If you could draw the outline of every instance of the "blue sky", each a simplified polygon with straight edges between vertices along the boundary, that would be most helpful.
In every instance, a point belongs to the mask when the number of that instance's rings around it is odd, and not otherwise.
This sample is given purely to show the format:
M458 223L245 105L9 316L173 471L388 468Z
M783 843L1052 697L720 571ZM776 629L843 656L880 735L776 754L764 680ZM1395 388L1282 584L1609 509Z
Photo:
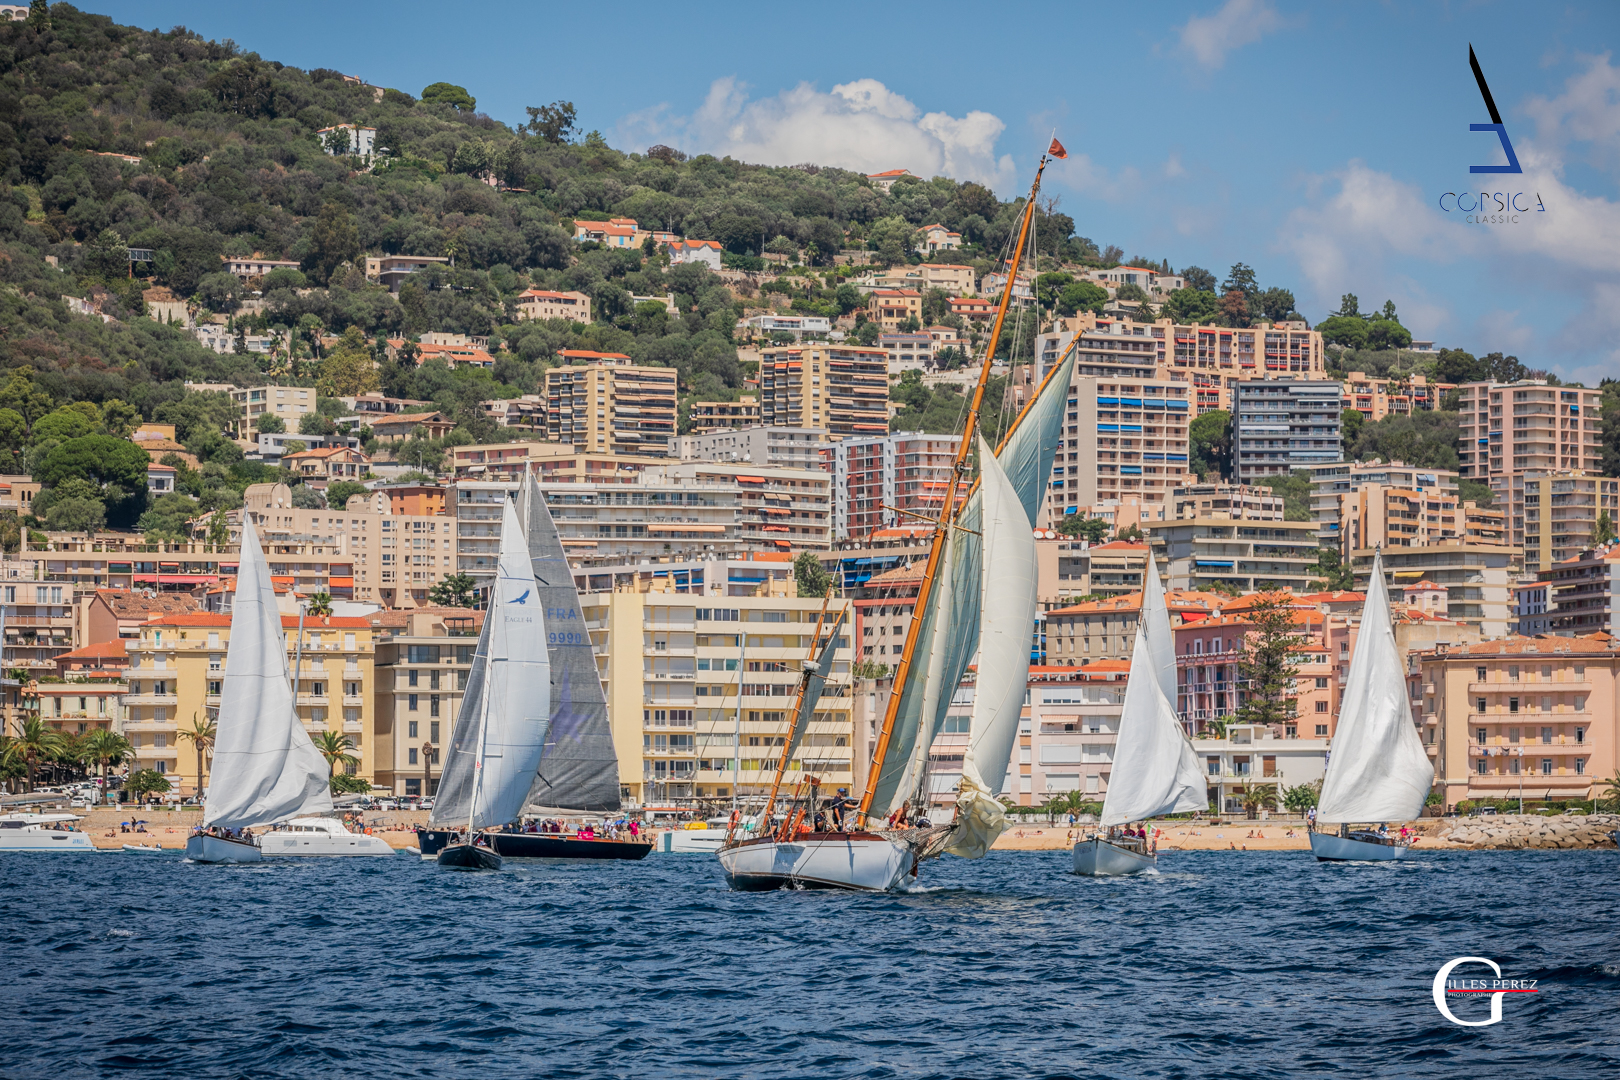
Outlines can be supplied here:
M1003 197L1024 188L1054 126L1072 156L1049 171L1046 189L1096 242L1221 273L1240 259L1254 267L1263 286L1287 285L1313 322L1337 308L1341 293L1356 292L1365 309L1391 298L1414 335L1478 352L1500 350L1589 384L1620 373L1620 191L1620 4L1465 2L1312 5L1281 0L1215 0L1156 4L653 4L585 5L376 3L239 5L191 0L92 1L84 6L151 28L180 24L298 67L331 67L413 93L439 79L464 85L490 115L515 124L527 106L572 99L583 123L629 151L657 142L774 164L808 161L872 169L898 167L990 182ZM1537 193L1547 209L1508 224L1471 224L1436 205L1445 192ZM1468 166L1505 161L1493 135L1467 129L1490 120L1466 61L1473 43L1522 166L1522 175L1470 175Z

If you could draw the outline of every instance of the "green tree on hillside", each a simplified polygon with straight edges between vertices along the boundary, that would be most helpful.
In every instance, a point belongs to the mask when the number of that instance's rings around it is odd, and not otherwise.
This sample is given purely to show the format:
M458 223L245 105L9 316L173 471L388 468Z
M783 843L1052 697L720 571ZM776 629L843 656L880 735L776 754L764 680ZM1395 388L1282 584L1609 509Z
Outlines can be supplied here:
M322 206L311 235L310 253L304 260L303 269L320 282L328 282L337 267L358 257L361 251L359 233L343 203L333 200Z
M1189 426L1190 469L1193 473L1213 479L1229 477L1232 469L1232 449L1231 414L1225 410L1211 410L1198 415Z
M832 579L813 552L805 551L798 556L794 564L794 574L798 597L826 597L833 586Z
M429 85L422 90L420 98L424 103L448 105L462 112L472 112L476 106L476 100L465 88L441 81Z

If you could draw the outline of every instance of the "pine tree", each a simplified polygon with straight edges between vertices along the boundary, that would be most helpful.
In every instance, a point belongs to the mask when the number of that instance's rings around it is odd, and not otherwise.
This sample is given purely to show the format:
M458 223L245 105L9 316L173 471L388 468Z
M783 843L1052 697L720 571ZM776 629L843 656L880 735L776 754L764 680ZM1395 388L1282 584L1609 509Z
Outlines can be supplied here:
M1245 697L1231 720L1236 723L1273 725L1283 723L1295 716L1296 703L1293 696L1294 681L1299 669L1294 656L1303 641L1294 624L1293 596L1285 592L1256 594L1245 621L1250 625L1244 638L1237 666Z

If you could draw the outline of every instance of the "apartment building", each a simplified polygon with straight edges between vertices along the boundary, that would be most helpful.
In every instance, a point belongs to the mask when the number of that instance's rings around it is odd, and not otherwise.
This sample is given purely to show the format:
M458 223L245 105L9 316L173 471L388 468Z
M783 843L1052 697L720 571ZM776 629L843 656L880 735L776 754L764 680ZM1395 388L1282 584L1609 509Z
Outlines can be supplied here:
M574 291L561 292L548 290L530 289L518 294L516 301L516 321L561 319L588 325L592 321L590 297L586 294Z
M1278 735L1264 725L1235 725L1228 726L1224 738L1196 736L1190 741L1204 771L1211 810L1229 814L1243 813L1245 794L1254 786L1276 790L1318 782L1325 777L1330 740L1325 737Z
M1563 638L1512 638L1435 649L1416 657L1421 669L1411 680L1421 702L1420 730L1436 767L1436 780L1449 811L1465 800L1512 799L1522 793L1526 801L1590 799L1620 772L1616 726L1620 719L1620 655L1615 637L1600 635Z
M548 481L608 484L631 483L644 468L668 463L663 456L632 455L610 452L582 452L568 442L525 442L473 444L451 448L449 459L450 468L457 480L492 480L515 481L528 472Z
M1218 483L1197 483L1177 488L1173 493L1174 519L1189 519L1199 517L1259 521L1280 521L1285 519L1285 500L1270 488Z
M344 446L315 448L283 456L282 465L300 478L301 482L316 490L324 489L332 481L358 481L370 475L371 459L363 452Z
M1174 491L1188 480L1189 447L1188 426L1192 415L1187 384L1165 380L1126 381L1077 375L1071 389L1066 427L1057 448L1047 502L1049 520L1054 521L1085 506L1112 500L1137 499L1144 519L1161 520L1169 515Z
M1038 665L1030 667L1027 718L1022 719L1002 794L1019 805L1039 806L1055 794L1079 792L1098 802L1106 796L1129 668L1127 660L1096 661L1084 667Z
M843 540L863 537L875 530L906 522L937 518L961 443L958 435L929 435L922 432L900 432L877 436L854 436L822 446L819 466L832 476L834 539Z
M883 333L878 340L878 346L886 352L891 373L913 370L921 372L933 370L935 343L933 336L927 332L919 331L915 333Z
M887 354L881 349L829 344L808 345L762 349L759 369L761 420L765 425L823 429L833 438L880 435L889 431Z
M804 469L822 469L823 451L827 444L826 430L758 425L757 420L753 425L720 429L677 437L675 444L676 455L683 461L709 461L754 462L771 466Z
M1319 547L1314 523L1285 521L1249 522L1222 518L1200 517L1147 524L1160 566L1166 568L1168 588L1180 590L1208 591L1212 585L1231 586L1244 593L1281 589L1304 593L1315 574Z
M55 674L57 658L76 647L75 585L59 580L29 580L31 567L29 562L8 560L0 566L0 601L3 605L3 635L0 639L0 651L5 671L22 670L34 678Z
M1370 378L1363 372L1353 371L1348 373L1343 385L1346 409L1353 409L1361 413L1366 421L1375 422L1389 415L1408 415L1420 411L1433 411L1441 408L1445 393L1457 389L1457 384L1429 382L1425 376L1414 375L1401 379Z
M873 318L884 332L894 332L909 319L916 319L920 326L922 313L922 301L919 290L908 288L893 289L873 289L869 297L869 304Z
M1045 631L1047 646L1047 667L1088 666L1105 661L1128 661L1133 652L1135 631L1140 617L1143 594L1139 587L1135 592L1048 610L1045 614ZM1165 595L1172 625L1208 618L1224 602L1224 598L1206 593L1171 592Z
M514 399L493 399L480 402L480 407L484 415L495 422L497 426L526 431L545 431L546 397L538 395L524 395Z
M1620 637L1620 550L1611 545L1601 545L1539 571L1534 585L1518 585L1520 602L1519 633L1527 633L1529 628L1561 636L1584 636L1607 633Z
M824 316L765 313L738 320L737 329L740 337L756 337L765 338L775 334L789 334L795 342L802 341L806 335L828 335L832 329L832 321Z
M357 504L356 510L304 509L291 506L291 491L284 485L251 485L245 494L245 507L228 513L229 541L235 551L245 520L256 529L274 580L304 596L325 591L335 598L376 602L388 607L426 606L431 587L456 572L455 520L438 514L395 514L379 508L380 499ZM236 568L235 555L217 556L220 574L233 578Z
M1494 475L1490 482L1498 501L1505 509L1509 538L1503 541L1523 550L1523 571L1535 574L1577 557L1593 543L1600 517L1606 516L1611 528L1620 520L1620 480L1574 470L1531 470Z
M975 289L975 274L972 266L952 264L923 263L915 266L905 265L892 268L877 278L874 284L896 288L912 289L921 292L937 288L945 291L949 296L958 297L973 293Z
M365 273L367 278L385 286L390 292L397 293L401 286L410 275L438 266L448 265L452 260L448 257L401 255L366 256L365 263Z
M180 735L213 718L218 709L230 632L230 616L209 611L161 616L142 626L140 638L128 642L127 696L123 732L133 745L135 769L153 769L169 777L183 797L199 793L195 746ZM304 620L301 653L302 666L295 669L294 659L300 653L299 618L285 615L282 620L288 653L287 670L298 681L297 711L306 731L313 736L325 731L346 735L358 764L346 770L371 780L375 766L369 719L373 696L373 630L367 618L311 617Z
M603 673L622 789L631 805L715 805L736 795L757 802L768 789L786 732L802 665L814 646L823 600L793 597L789 582L758 588L763 595L720 597L684 595L670 591L623 591L582 595L582 609ZM851 712L849 627L845 624L819 707L786 774L791 786L814 774L825 788L852 787L853 726ZM849 603L834 600L826 627Z
M249 387L238 387L228 384L188 383L186 389L192 392L221 392L228 393L238 410L238 415L229 433L233 438L244 439L253 438L257 431L259 418L267 413L277 415L286 431L296 433L303 415L316 411L316 389L304 387L280 387L272 385Z
M1178 699L1176 706L1191 735L1205 732L1214 721L1234 716L1248 696L1238 668L1246 638L1254 631L1251 619L1255 595L1227 601L1212 617L1184 623L1173 629L1178 676ZM1341 690L1341 657L1347 664L1354 637L1346 620L1320 611L1303 597L1294 602L1293 628L1298 644L1291 654L1298 669L1289 697L1295 712L1277 734L1286 738L1330 738L1334 733Z
M631 484L615 485L539 482L565 547L577 566L631 561L700 559L761 548L779 550L830 549L832 522L830 479L824 472L726 463L688 462L649 470ZM498 548L500 501L516 488L513 482L464 481L456 484L457 569L477 577L493 573Z
M1174 324L1169 318L1143 324L1129 318L1098 316L1088 311L1060 320L1054 331L1036 336L1036 352L1042 372L1054 364L1077 337L1076 374L1086 376L1180 381L1190 387L1190 400L1195 416L1214 409L1233 410L1235 385L1242 380L1277 379L1326 379L1324 347L1320 333L1294 321L1246 329Z
M1510 621L1510 599L1515 553L1511 548L1448 542L1420 547L1394 547L1383 550L1384 581L1394 603L1402 598L1402 589L1426 581L1446 590L1445 615L1451 620L1473 626L1484 639L1506 636ZM1371 549L1353 549L1347 554L1357 590L1368 589L1375 552Z
M699 434L723 430L734 430L756 426L761 422L758 396L741 395L738 401L695 401L691 403L688 416L691 433Z
M71 675L65 682L31 682L23 692L39 717L52 731L80 737L97 730L119 730L123 725L123 700L129 691L128 686L112 672Z
M453 608L423 608L410 611L384 611L368 617L375 636L375 680L372 734L374 767L373 784L398 796L413 797L431 796L436 793L443 751L450 738L467 682L485 612Z
M1234 388L1233 456L1236 479L1244 484L1269 475L1285 475L1308 466L1340 461L1342 457L1342 389L1338 383L1319 380L1279 380L1239 381Z
M1545 380L1529 379L1507 384L1488 382L1467 383L1458 387L1460 475L1477 480L1492 481L1510 472L1573 470L1597 474L1602 472L1601 390L1548 386Z
M669 442L676 434L677 374L674 368L637 366L624 355L576 350L562 350L564 365L546 370L547 434L553 442L571 443L579 453L612 453L659 457L669 454Z
M1409 466L1399 460L1388 463L1335 461L1305 466L1311 483L1310 509L1324 543L1341 548L1341 554L1348 550L1342 536L1347 515L1365 519L1362 507L1369 500L1355 494L1367 485L1381 490L1370 497L1373 503L1383 505L1385 490L1403 491L1415 503L1411 511L1421 520L1405 522L1423 532L1460 538L1466 533L1466 517L1461 510L1456 471ZM1373 529L1381 529L1385 518L1375 517ZM1375 531L1375 542L1382 542L1383 531Z

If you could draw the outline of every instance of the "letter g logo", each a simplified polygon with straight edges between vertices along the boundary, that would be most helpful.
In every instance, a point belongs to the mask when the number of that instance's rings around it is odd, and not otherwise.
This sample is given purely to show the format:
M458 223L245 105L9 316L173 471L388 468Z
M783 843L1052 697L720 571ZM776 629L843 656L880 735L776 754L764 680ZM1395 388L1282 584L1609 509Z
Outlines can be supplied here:
M1436 1008L1447 1020L1456 1025L1473 1027L1488 1026L1501 1022L1503 992L1491 993L1490 1019L1480 1021L1468 1021L1457 1018L1449 1009L1446 999L1446 983L1450 973L1458 966L1467 962L1488 965L1499 979L1502 973L1499 965L1488 959L1477 957L1460 957L1450 961L1437 972L1432 985L1432 995Z

